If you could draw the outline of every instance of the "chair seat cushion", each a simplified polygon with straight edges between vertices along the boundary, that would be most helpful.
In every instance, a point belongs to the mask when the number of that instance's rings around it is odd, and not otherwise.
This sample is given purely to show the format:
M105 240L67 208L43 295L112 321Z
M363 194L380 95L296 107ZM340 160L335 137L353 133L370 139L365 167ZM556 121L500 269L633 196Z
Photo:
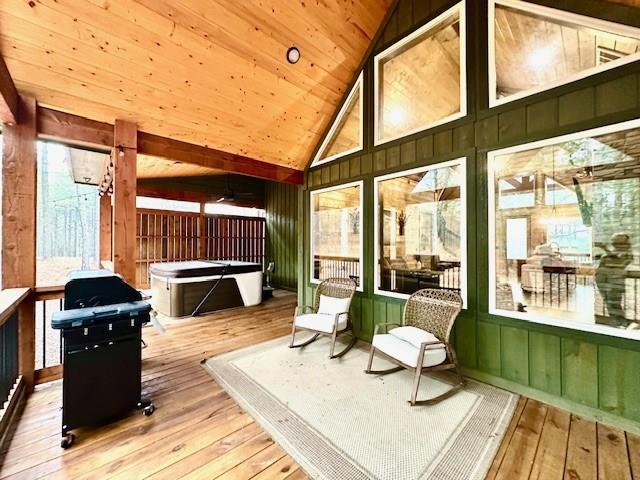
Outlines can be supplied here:
M296 317L294 321L295 325L299 327L318 331L326 333L332 333L334 328L335 315L319 314L305 314ZM347 319L346 315L342 315L339 319L338 324L338 331L343 330L347 327Z
M418 361L419 349L410 343L399 338L391 334L378 334L373 337L372 345L377 349L389 356L411 367L417 367ZM444 346L441 347L426 349L423 363L423 367L428 367L438 365L442 363L446 360L446 352Z
M317 313L320 314L325 314L333 316L336 314L347 312L349 311L351 299L348 297L344 298L340 298L327 296L321 294Z
M416 348L420 348L421 344L425 342L437 342L440 340L431 333L419 328L411 326L404 326L391 329L388 333L411 344ZM429 345L426 349L435 348L441 348L441 345Z

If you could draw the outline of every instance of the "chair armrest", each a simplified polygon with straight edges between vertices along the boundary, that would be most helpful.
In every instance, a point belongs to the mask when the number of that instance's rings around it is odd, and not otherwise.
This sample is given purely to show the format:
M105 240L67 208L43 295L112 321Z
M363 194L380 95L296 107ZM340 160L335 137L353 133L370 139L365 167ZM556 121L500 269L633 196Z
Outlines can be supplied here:
M349 312L343 312L335 314L334 319L334 329L337 330L339 321L339 318L344 315L346 315L348 321L349 316Z
M301 306L296 306L295 312L294 315L296 317L307 312L309 310L313 313L315 313L314 308L308 305L303 305Z
M389 332L387 327L391 326L395 326L399 327L402 325L401 324L394 322L386 322L388 323L384 323L376 324L374 331L374 335L378 334L380 327L384 327L387 328L387 330L385 331Z
M445 346L446 344L443 342L439 340L435 341L431 341L423 342L421 344L421 348L423 348L426 350L430 349L428 347L436 345L441 345Z

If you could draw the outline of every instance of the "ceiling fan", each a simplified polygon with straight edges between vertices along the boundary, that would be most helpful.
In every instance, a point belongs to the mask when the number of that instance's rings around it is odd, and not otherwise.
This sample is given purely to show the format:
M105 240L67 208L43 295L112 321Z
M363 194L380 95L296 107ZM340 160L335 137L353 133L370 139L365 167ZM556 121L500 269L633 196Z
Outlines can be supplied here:
M230 174L227 174L226 187L224 192L221 197L215 203L221 203L226 201L243 200L251 200L256 198L256 194L252 192L236 192L231 188L230 179Z

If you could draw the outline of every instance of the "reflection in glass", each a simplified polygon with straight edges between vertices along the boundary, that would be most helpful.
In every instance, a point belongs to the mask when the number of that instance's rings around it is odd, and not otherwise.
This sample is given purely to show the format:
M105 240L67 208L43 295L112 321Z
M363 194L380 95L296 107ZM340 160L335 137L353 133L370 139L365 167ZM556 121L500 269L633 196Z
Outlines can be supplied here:
M335 121L335 125L329 131L330 136L327 141L323 146L318 156L318 161L332 159L358 150L362 148L362 130L361 107L361 100L360 96L362 81L362 74L353 88L347 100L343 111L341 111Z
M593 19L533 5L527 5L527 10L496 3L494 28L495 90L490 94L497 100L528 91L540 90L548 85L569 81L583 72L593 69L614 66L640 54L640 30L601 22L594 24Z
M580 138L522 151L495 156L490 161L495 194L501 200L495 203L495 272L495 305L498 310L518 310L533 320L540 317L578 323L593 323L628 329L636 329L640 320L640 144L640 128L587 138ZM534 179L533 203L507 209L502 207L503 184L522 171L532 172Z
M312 215L311 220L311 241L313 263L312 268L312 277L315 281L333 277L350 277L359 285L360 280L361 244L361 186L358 184L340 188L315 192L311 192Z
M410 294L422 288L443 288L463 291L462 253L465 244L464 235L464 195L461 186L465 179L463 162L459 160L437 167L402 173L398 176L378 180L379 270L377 285L380 290L402 294Z
M454 8L444 14L441 19L416 37L398 47L392 47L376 57L378 117L376 139L381 140L393 139L432 125L461 112L461 72L460 9Z

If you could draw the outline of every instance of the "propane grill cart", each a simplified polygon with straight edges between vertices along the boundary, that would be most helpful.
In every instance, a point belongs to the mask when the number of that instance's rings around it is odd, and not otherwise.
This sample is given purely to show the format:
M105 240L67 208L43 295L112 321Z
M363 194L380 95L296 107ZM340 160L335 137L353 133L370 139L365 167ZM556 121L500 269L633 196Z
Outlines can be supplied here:
M119 276L107 271L73 273L65 287L65 310L53 313L52 328L62 330L63 347L63 379L62 448L71 447L75 437L70 431L81 426L100 424L123 417L134 408L142 408L145 415L151 415L154 410L153 402L141 399L141 327L150 320L150 304L141 300L141 294L122 280Z

